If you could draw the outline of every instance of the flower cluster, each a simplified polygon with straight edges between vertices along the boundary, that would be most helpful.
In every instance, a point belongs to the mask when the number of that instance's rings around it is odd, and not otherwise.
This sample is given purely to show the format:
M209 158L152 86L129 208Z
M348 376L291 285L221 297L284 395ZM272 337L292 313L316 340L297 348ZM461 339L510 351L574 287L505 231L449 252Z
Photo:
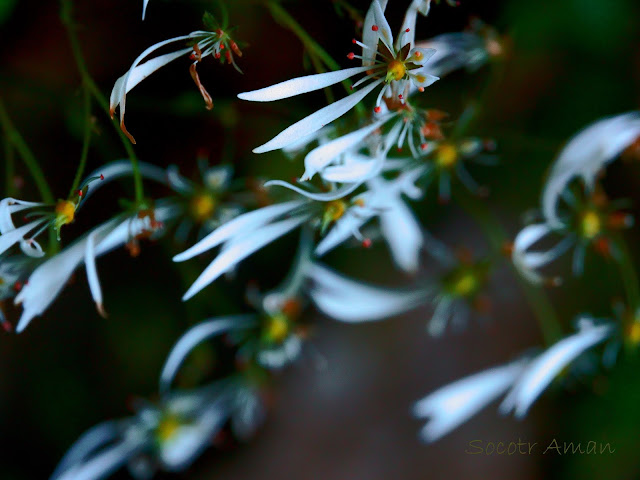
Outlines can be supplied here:
M98 269L98 258L124 246L132 256L140 255L143 243L171 236L180 249L174 249L173 262L197 262L203 255L210 257L181 298L188 302L223 277L241 277L240 266L247 258L286 236L298 239L297 255L279 256L280 263L293 264L282 284L270 290L249 282L239 287L246 297L240 312L222 312L189 328L175 343L160 373L158 401L137 401L134 416L97 425L78 439L58 465L51 480L102 479L126 465L136 478L149 478L157 471L182 472L217 438L226 434L245 440L260 426L269 405L269 379L304 356L312 339L311 308L338 321L352 323L380 321L426 306L433 311L425 330L434 337L492 311L488 286L498 262L505 256L473 255L464 248L452 249L429 233L413 207L417 202L441 205L470 196L480 204L490 191L474 179L473 169L497 164L496 142L467 131L476 112L471 106L456 116L425 104L426 89L456 69L474 72L491 60L505 56L506 44L493 29L476 20L469 30L416 41L417 20L431 13L431 0L411 0L396 36L386 18L387 0L372 0L364 19L361 38L351 41L359 50L345 55L358 66L307 75L237 95L243 101L271 102L329 88L358 76L347 95L298 120L252 152L280 151L301 163L293 181L238 178L231 164L212 165L200 158L198 179L185 177L177 164L164 169L151 163L125 160L110 162L93 172L67 198L49 203L6 198L0 201L0 323L9 331L12 323L1 307L9 300L23 308L15 329L20 332L50 307L77 269L85 266L87 283L99 315L107 316ZM621 155L637 155L640 132L640 113L633 112L597 121L570 140L553 164L542 195L540 222L525 226L506 247L508 262L526 286L559 286L560 276L548 277L539 271L572 249L574 274L585 271L586 251L593 250L625 269L626 253L619 231L633 225L633 217L624 211L626 203L608 199L597 177L604 167ZM627 304L617 309L618 319L597 319L585 314L578 316L575 334L549 336L547 347L442 387L414 404L414 416L428 420L420 435L427 443L441 438L493 401L504 395L499 412L522 418L547 387L580 367L585 353L603 346L616 354L623 344L640 344L640 293L630 290ZM200 79L196 66L209 55L238 69L235 58L242 55L232 28L206 13L204 29L156 43L136 58L127 72L115 81L110 99L111 116L119 109L121 130L135 144L124 123L127 94L151 73L185 55L192 61L188 70L209 110L214 102ZM159 184L165 196L138 198L105 222L90 227L67 245L66 230L105 184L123 177ZM403 288L392 288L351 278L327 266L329 253L340 248L368 248L383 242L395 267L409 278ZM216 348L230 361L192 385L183 386L180 373L195 349ZM547 248L533 249L550 237L561 237ZM184 43L177 51L157 55L159 49Z

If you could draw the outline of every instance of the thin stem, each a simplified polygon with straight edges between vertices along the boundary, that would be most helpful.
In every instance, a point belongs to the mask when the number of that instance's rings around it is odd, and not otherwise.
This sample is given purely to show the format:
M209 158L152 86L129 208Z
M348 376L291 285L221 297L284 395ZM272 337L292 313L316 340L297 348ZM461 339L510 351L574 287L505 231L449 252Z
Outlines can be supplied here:
M341 68L338 64L304 29L293 17L275 1L268 1L267 5L275 21L293 32L301 41L312 57L317 56L330 70L340 70ZM351 87L352 83L348 80L341 82L348 93L352 93ZM366 114L364 108L361 104L357 104L355 108L359 116Z
M522 278L511 262L508 262L526 298L538 321L545 342L550 345L556 342L562 335L562 330L555 311L545 292L539 287L531 284ZM501 251L509 238L501 224L485 205L472 198L465 192L456 192L456 201L480 226L493 249L497 251Z
M85 62L72 18L72 11L73 5L72 0L61 0L61 20L67 31L74 58L83 83L83 87L93 95L97 102L107 115L111 118L109 103L100 90L89 73ZM131 162L135 190L135 194L137 203L141 203L144 199L144 194L142 178L140 171L137 157L129 141L121 130L116 120L111 119L111 122L114 126Z
M92 128L91 121L91 95L89 89L85 87L83 90L84 114L85 129L84 132L82 149L80 161L69 195L70 198L78 188L86 166L91 138L91 132Z
M0 99L0 124L8 140L16 150L27 167L30 173L33 178L42 198L45 203L54 204L54 196L46 180L45 176L36 159L21 135L14 126L6 110L2 99Z

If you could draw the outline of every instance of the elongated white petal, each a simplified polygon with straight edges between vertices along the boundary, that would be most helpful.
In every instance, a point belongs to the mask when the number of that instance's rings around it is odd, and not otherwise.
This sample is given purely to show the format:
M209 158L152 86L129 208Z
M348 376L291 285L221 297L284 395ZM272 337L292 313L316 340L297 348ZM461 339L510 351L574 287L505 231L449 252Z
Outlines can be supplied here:
M489 57L486 47L486 43L484 39L475 33L467 32L456 32L439 35L431 39L417 44L417 47L436 49L435 53L428 63L429 69L429 73L439 76L444 76L460 68L466 68L473 71L477 69L485 63Z
M99 480L104 479L123 465L140 449L141 445L138 442L126 441L105 449L86 462L77 466L71 468L59 476L56 480Z
M378 32L380 40L385 44L390 51L393 51L393 34L384 14L384 12L380 4L377 0L375 0L371 3L374 9L375 20L375 24L378 28Z
M84 258L88 282L93 299L96 304L96 307L98 311L103 317L106 316L103 305L103 297L96 266L95 243L96 232L93 232L88 235Z
M393 259L397 266L407 272L417 272L419 265L419 255L423 245L423 240L422 229L414 214L401 199L395 199L395 201L388 203L386 208L381 211L380 218L382 233L391 251Z
M348 160L342 165L330 166L325 168L321 173L321 178L328 182L347 183L363 183L374 175L378 173L380 165L379 159L361 155L349 155Z
M280 133L270 141L261 146L254 149L254 153L263 153L285 147L303 137L310 135L343 115L353 108L382 82L382 80L378 80L348 96L325 107L292 125Z
M406 290L388 289L352 280L322 265L316 263L309 270L308 274L313 283L309 291L311 297L317 308L327 315L337 320L351 323L377 321L394 316L412 309L429 300L428 292L424 289Z
M221 335L232 329L241 328L246 328L256 322L254 317L245 315L237 315L235 316L221 317L207 320L189 329L182 336L174 345L164 364L160 377L160 392L166 392L170 387L177 373L184 361L194 348L202 342L215 336Z
M525 366L522 362L516 362L503 366L495 367L467 377L440 388L416 403L413 408L413 414L418 418L430 418L420 433L421 438L426 442L432 442L444 436L466 421L500 396L516 381Z
M369 66L373 65L378 45L379 37L379 29L371 28L376 24L375 15L376 6L374 6L375 0L373 0L369 8L365 17L363 29L363 43L366 48L363 48L362 57L363 57L362 62L363 66ZM387 1L385 0L379 4L384 13Z
M316 193L307 191L299 187L280 180L272 180L265 183L265 187L280 186L289 189L298 193L309 199L319 201L330 201L340 199L356 190L361 185L357 184L351 185L346 185L334 190L328 192Z
M145 20L145 16L147 7L149 0L143 0L142 20L144 21Z
M47 220L40 218L22 226L16 229L7 231L7 232L0 235L0 255L6 251L13 246L19 242L30 232L36 228L44 223Z
M439 77L430 74L423 71L429 67L423 67L423 69L410 71L409 74L413 84L417 87L426 88L434 83L439 80Z
M307 215L302 215L289 219L280 221L260 228L233 243L222 250L220 254L208 266L183 296L183 301L188 300L201 290L214 281L221 275L230 270L241 261L266 245L297 227L308 219Z
M173 261L178 262L184 261L194 257L219 245L233 237L258 228L270 222L276 218L286 215L305 203L302 201L291 201L283 203L272 205L240 215L219 227L193 246L178 255L174 256Z
M17 212L35 207L46 205L39 202L28 202L9 197L0 200L0 234L2 234L15 229L15 226L12 220L11 215Z
M336 71L310 75L297 78L285 81L272 86L248 92L238 94L238 98L249 101L266 102L274 101L295 96L325 88L345 80L353 76L366 71L369 67L355 67Z
M386 117L370 125L333 140L318 147L313 150L306 156L304 161L305 167L305 172L300 180L308 180L343 153L356 147L367 137L389 120L391 116Z
M557 228L561 227L562 223L557 214L557 203L562 193L570 180L578 176L582 178L588 190L592 189L598 172L607 164L616 158L622 151L633 143L640 135L640 112L631 112L598 121L583 130L573 137L560 153L553 166L543 192L542 201L543 214L551 227Z
M86 199L108 183L119 178L125 177L133 174L132 162L128 159L114 161L108 163L89 174L86 178L98 177L103 176L104 180L97 181L92 182L84 195L83 200L78 206L79 209L86 203ZM167 174L165 170L149 163L139 161L138 165L140 173L143 178L153 180L163 184L167 184Z
M86 461L95 451L112 442L118 437L119 431L116 421L107 421L94 426L82 435L71 447L59 463L49 480L58 480L65 472Z
M186 54L192 50L191 48L185 48L175 52L164 54L149 60L137 66L117 79L112 90L110 97L110 110L114 111L121 102L123 97L131 91L136 86L150 75L159 69L176 59ZM125 89L125 80L128 82Z
M536 252L529 251L529 248L551 232L553 230L546 224L534 224L523 228L518 234L515 239L512 254L512 260L515 267L523 277L533 283L539 284L544 282L545 278L535 270L551 262L560 256L573 242L572 238L567 237L552 248L544 252Z
M523 418L533 403L563 369L585 351L603 341L611 335L613 329L610 325L594 326L587 320L583 319L582 325L577 333L561 340L531 361L522 375L504 400L500 407L501 413L506 414L512 411L517 418Z

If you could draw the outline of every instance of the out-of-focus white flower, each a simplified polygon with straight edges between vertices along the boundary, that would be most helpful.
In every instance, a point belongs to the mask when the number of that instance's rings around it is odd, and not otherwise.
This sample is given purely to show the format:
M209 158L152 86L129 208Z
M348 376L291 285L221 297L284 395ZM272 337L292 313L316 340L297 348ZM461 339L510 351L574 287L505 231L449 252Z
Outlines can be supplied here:
M207 109L213 108L213 100L201 82L197 72L197 64L205 57L211 55L222 60L222 56L239 71L234 59L233 55L243 56L237 44L224 29L220 27L210 14L205 14L204 21L206 27L213 31L195 31L187 35L183 35L159 42L146 49L134 61L127 73L116 80L110 96L110 113L113 118L116 108L120 108L120 127L133 144L135 140L127 130L124 123L124 119L127 93L150 75L162 67L182 56L188 54L193 62L189 70L191 76L205 101ZM179 42L186 43L190 46L170 53L157 56L143 62L146 58L165 46Z
M414 83L418 89L423 89L435 82L438 78L423 71L425 63L433 54L434 50L413 48L413 33L415 29L416 11L428 12L428 2L414 1L410 6L400 34L395 43L389 26L383 12L386 1L382 7L378 0L373 0L365 20L363 42L353 42L363 48L363 56L358 56L353 53L348 54L349 59L359 58L363 59L363 66L297 78L251 92L242 93L237 96L243 100L265 102L274 101L322 89L341 82L359 74L366 73L365 77L354 84L354 88L369 80L369 85L346 97L327 106L290 126L264 145L254 149L254 153L262 153L286 147L302 138L309 136L346 113L354 107L376 88L382 85L376 101L375 113L381 112L381 103L383 96L393 98L395 102L403 103L409 91L409 84Z
M532 360L518 379L500 406L500 412L506 414L512 411L517 418L523 418L533 403L563 369L577 358L582 353L609 338L615 330L611 325L596 325L590 318L580 318L578 325L578 332L558 342Z
M413 406L413 415L421 419L425 418L429 419L419 434L424 442L436 441L456 428L505 393L523 371L525 364L520 360L506 365L495 367L467 377L440 388L419 401Z
M154 212L143 215L138 214L125 220L113 219L97 227L71 245L42 263L33 272L13 302L22 305L23 311L16 329L18 333L25 329L32 319L45 311L60 293L76 268L85 262L88 280L92 296L100 313L104 315L102 296L95 263L96 258L136 238L139 235L159 230L162 222L172 217L175 212L171 207L158 208Z
M207 387L196 391L169 395L157 406L146 403L142 405L135 417L103 423L89 430L73 445L58 465L50 480L100 480L113 473L125 464L129 464L130 470L138 479L150 478L157 469L172 472L184 471L210 444L213 438L227 420L229 413L229 394L216 388Z
M557 210L560 197L571 180L576 177L581 177L588 191L593 191L597 174L605 165L612 161L640 137L640 112L631 112L598 121L587 127L572 138L563 149L554 163L545 186L542 198L542 207L544 216L548 224L554 228L560 228L564 226L564 222L559 218Z
M498 409L503 415L514 411L514 415L518 418L524 417L533 403L550 384L558 374L587 350L601 343L610 337L615 331L611 324L595 324L591 319L584 317L578 321L578 332L559 341L545 351L534 357L529 356L502 366L492 368L462 379L439 389L416 403L413 409L414 415L419 418L430 418L421 432L421 437L428 442L437 440L457 427L509 390Z
M314 263L308 271L308 277L311 282L308 293L317 308L325 314L337 320L350 323L377 321L397 315L413 309L429 300L429 291L425 288L420 288L400 290L375 286L354 280L344 276L318 263Z
M514 266L525 279L535 284L543 284L558 285L561 281L559 277L555 277L550 279L545 279L537 270L553 261L569 248L573 241L572 239L567 237L562 240L552 248L544 252L536 251L528 251L532 246L553 231L547 224L533 224L522 229L515 238L512 250L511 256Z

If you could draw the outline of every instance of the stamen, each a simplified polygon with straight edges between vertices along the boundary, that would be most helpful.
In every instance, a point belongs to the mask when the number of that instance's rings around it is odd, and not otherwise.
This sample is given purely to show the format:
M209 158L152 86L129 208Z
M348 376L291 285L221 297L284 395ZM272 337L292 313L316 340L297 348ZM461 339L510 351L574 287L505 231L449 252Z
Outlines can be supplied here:
M379 29L380 28L376 25L372 25L371 29L373 30L371 31L378 31Z
M196 68L198 62L195 62L190 66L189 70L192 78L196 84L206 104L206 109L210 111L213 107L213 103L212 99L210 95L200 81Z
M374 112L376 113L380 113L381 109L381 107L380 106L376 106L375 108L374 106Z
M351 60L353 60L355 58L355 54L353 52L349 52L351 53L347 54L347 58Z
M371 247L372 245L372 240L369 238L365 238L362 242L362 247L367 249Z

